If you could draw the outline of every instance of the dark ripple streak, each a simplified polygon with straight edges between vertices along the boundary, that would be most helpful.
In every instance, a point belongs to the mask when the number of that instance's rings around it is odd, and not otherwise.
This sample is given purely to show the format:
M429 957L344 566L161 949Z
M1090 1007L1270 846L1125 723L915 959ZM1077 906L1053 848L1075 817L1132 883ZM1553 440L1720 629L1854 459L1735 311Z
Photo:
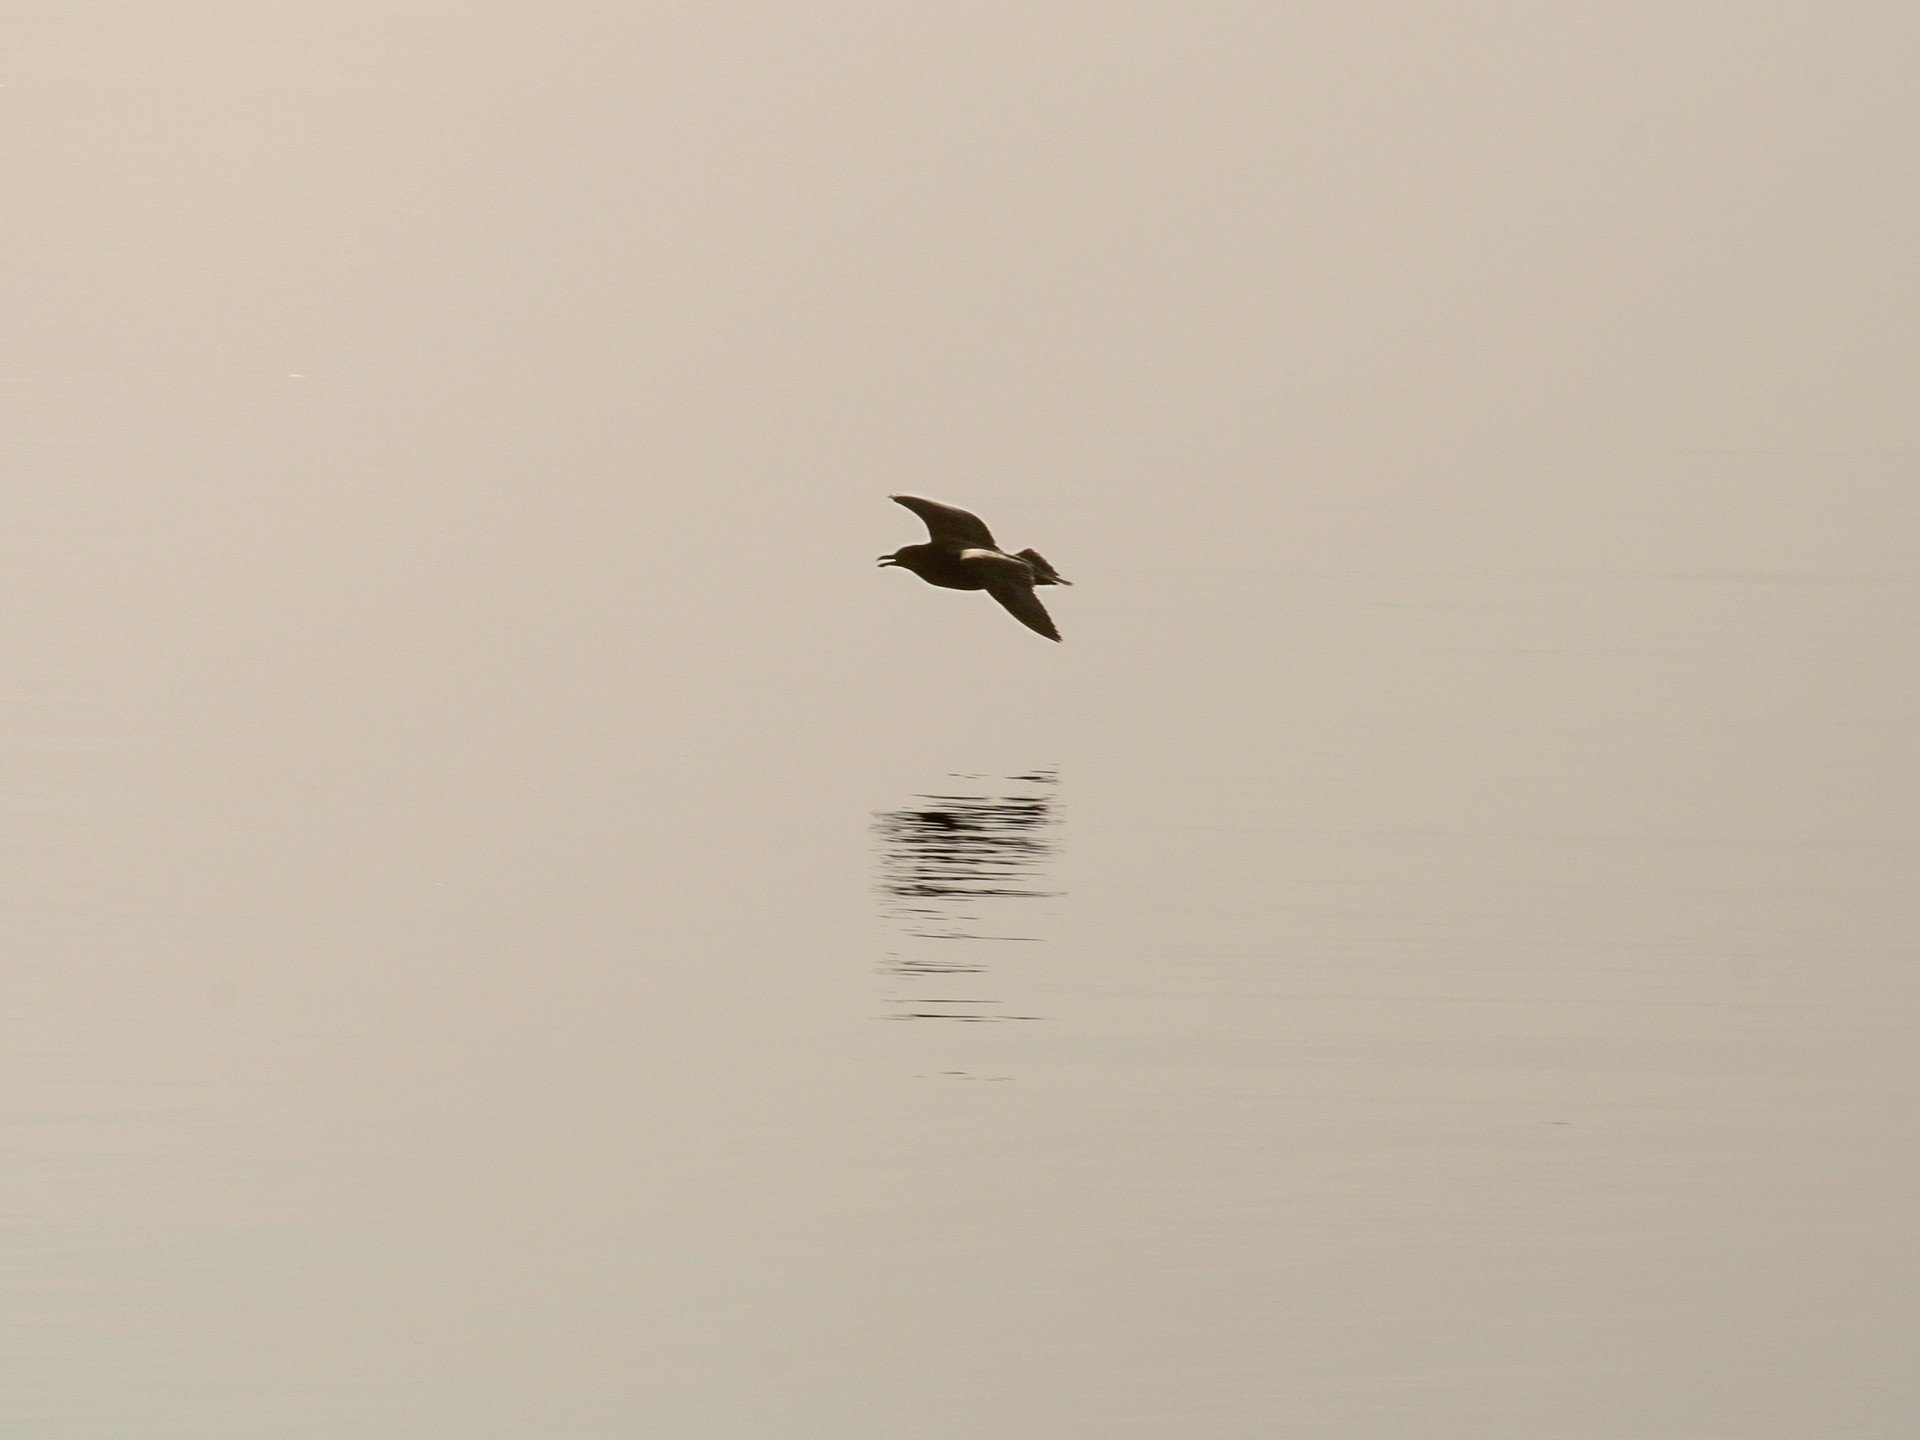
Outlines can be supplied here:
M1032 790L992 794L926 794L901 809L876 813L873 826L880 848L878 887L884 912L907 936L906 948L890 957L886 970L902 978L984 973L985 962L977 951L929 953L918 943L931 941L1038 942L1040 936L987 933L986 912L1003 902L1047 899L1059 893L1044 886L1044 870L1056 847L1048 831L1056 824L1057 776L1053 771L1033 771L1009 777L957 776L951 778L990 781L997 787L1019 785ZM895 1018L940 1018L971 1021L1031 1018L979 1011L999 1003L971 997L901 998Z

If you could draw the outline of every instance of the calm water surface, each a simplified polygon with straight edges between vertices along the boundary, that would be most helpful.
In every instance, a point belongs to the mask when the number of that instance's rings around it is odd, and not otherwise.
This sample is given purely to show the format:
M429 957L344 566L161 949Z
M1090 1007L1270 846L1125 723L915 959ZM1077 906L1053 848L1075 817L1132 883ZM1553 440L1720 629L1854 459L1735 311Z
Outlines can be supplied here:
M0 1005L0 1432L44 1440L620 1437L1894 1440L1916 1432L1915 919L1920 912L1920 528L1914 496L1911 26L1804 5L1542 15L1388 6L1380 22L1259 7L914 11L853 4L555 18L546 8L30 6L0 99L13 125L0 580L4 1003ZM871 560L920 536L894 490L959 502L1061 565L1060 645Z

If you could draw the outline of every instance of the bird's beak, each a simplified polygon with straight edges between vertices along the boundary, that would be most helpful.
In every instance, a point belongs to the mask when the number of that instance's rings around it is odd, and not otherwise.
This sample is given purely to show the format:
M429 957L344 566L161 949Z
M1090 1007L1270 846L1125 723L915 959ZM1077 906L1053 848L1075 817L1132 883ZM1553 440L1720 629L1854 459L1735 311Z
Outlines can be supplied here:
M891 555L884 555L878 558L878 567L883 568L889 566L895 566L899 563L895 557Z

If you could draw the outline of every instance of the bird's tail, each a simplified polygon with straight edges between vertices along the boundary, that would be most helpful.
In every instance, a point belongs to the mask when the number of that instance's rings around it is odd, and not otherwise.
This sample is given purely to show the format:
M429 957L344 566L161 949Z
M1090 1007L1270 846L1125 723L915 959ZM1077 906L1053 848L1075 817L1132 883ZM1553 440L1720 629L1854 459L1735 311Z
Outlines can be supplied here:
M1030 548L1017 552L1017 558L1025 560L1034 571L1034 585L1071 585L1072 582L1065 580L1039 552Z

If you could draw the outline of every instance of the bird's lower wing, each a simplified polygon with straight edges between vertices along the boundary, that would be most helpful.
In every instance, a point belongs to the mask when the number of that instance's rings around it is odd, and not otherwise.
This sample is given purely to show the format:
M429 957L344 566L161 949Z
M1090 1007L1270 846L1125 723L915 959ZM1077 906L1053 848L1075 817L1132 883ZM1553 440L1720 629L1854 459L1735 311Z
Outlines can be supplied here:
M888 497L917 514L927 524L932 542L955 544L992 550L997 548L988 528L977 516L960 509L914 496L895 495Z
M1050 616L1029 585L1000 582L987 585L988 593L1024 625L1051 640L1060 641L1061 637Z

